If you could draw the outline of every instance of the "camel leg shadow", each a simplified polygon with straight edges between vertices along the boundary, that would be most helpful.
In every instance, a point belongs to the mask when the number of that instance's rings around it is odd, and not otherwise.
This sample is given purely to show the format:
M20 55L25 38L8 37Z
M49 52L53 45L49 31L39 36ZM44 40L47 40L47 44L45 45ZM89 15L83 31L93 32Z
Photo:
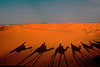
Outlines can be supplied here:
M89 62L93 64L95 63L89 60L85 57L84 56L82 53L80 53L82 57L88 61Z
M11 56L9 57L11 58L8 58L0 63L1 64L13 58L14 57L16 57L20 52L16 53L15 53Z
M16 55L17 52L16 52L12 54L11 54L3 59L4 60L6 60L11 57L15 55Z
M76 61L75 54L73 54L73 57L77 64L81 67L81 66L77 60Z
M7 55L7 57L5 57L1 58L0 63L6 60L16 54L17 53L15 53Z
M33 53L26 57L21 61L16 65L19 66L29 57L35 53L37 52L34 51Z
M87 58L91 59L93 59L87 56L87 55L80 51L80 53L87 57Z
M34 65L42 55L43 53L40 54L40 55L32 65L31 67L35 66Z
M87 67L88 67L86 63L85 63L78 57L76 53L75 52L76 57Z
M11 54L10 52L5 54L1 56L0 57L1 57L0 60L1 60Z
M60 66L60 64L62 53L59 58L59 60L58 67Z
M53 67L54 62L56 55L54 55L53 60L51 66L52 67Z
M68 63L66 58L65 55L66 54L62 54L64 55L65 63L66 61L66 66L68 67Z
M28 64L37 58L40 54L40 52L37 56L22 66L24 66Z
M52 61L53 58L53 62L54 64L54 60L57 53L55 52L52 56L48 65L48 67L50 67L50 65Z
M0 61L4 60L9 57L13 55L13 52L8 52L10 53L7 53L1 56Z
M97 50L94 49L92 50L98 54L100 54Z
M87 50L87 52L94 56L98 55L97 54L92 52L93 51Z

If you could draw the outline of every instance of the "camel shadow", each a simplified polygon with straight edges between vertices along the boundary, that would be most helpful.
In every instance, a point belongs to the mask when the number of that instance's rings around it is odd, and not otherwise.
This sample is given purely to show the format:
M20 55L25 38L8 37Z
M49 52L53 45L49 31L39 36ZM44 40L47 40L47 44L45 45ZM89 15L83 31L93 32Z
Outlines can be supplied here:
M50 63L51 65L51 67L53 67L54 61L57 54L57 51L60 55L59 60L58 67L60 66L61 57L63 54L66 64L67 67L68 67L68 63L66 58L65 55L65 51L70 47L66 47L66 49L62 48L64 47L60 45L62 44L60 43L58 48L56 48L55 52L52 56L50 61L48 65L48 67L50 67ZM52 61L52 59L53 59L53 60ZM52 62L52 63L51 64L51 62Z
M15 57L21 52L24 50L31 49L33 47L30 47L26 48L24 44L27 42L24 42L24 43L13 50L3 55L0 59L0 64L1 64Z
M89 43L98 49L100 49L100 45L95 43L93 43L89 41L88 40Z
M89 57L81 51L81 46L79 44L79 47L77 47L71 43L71 46L73 57L77 64L81 67L80 63L79 63L75 57L76 56L81 63L82 63L87 67L89 66L83 61L82 61L76 53L76 52L80 52L78 53L86 60L91 63L93 63L93 62L89 60L92 58ZM88 59L87 60L87 58L88 58Z
M39 54L31 60L23 65L23 66L25 66L34 60L36 59L36 61L32 65L31 67L33 67L34 65L38 60L44 52L50 51L51 50L55 48L46 49L45 41L40 47L36 49L35 51L23 59L22 61L19 62L17 65L20 66L27 58L29 58L30 56L37 52ZM37 57L38 57L38 58ZM36 58L37 58L37 59Z
M84 44L84 43L80 42L82 44L83 47L90 54L94 56L96 56L97 54L92 52L92 51L90 51L89 49L94 50L95 51L93 48L93 45L90 44L89 45ZM90 46L89 45L90 45Z
M99 44L100 46L100 42L93 40L95 42Z

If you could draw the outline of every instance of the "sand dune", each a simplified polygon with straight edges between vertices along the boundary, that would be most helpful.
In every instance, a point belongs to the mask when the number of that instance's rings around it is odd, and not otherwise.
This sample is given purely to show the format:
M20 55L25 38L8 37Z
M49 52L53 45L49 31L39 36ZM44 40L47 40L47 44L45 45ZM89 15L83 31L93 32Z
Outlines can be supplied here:
M92 40L100 41L100 23L51 23L49 24L29 24L13 25L0 25L0 54L2 55L12 50L23 43L24 42L26 41L28 43L24 44L27 46L25 47L33 46L32 51L30 50L24 51L21 53L15 58L3 64L4 65L16 65L19 61L20 60L21 60L31 53L37 48L44 42L46 42L47 48L49 48L54 47L55 49L49 52L43 54L41 58L39 60L35 65L35 67L47 67L48 64L52 55L57 47L59 46L59 42L60 43L64 46L65 49L67 45L68 47L69 45L69 49L65 52L67 60L68 60L69 67L73 66L75 66L73 65L78 66L76 62L74 60L72 56L71 46L71 42L72 43L77 46L80 45L80 41L84 43L89 44L88 40L93 42ZM64 59L63 57L61 64L62 67L66 66L65 61L64 63ZM59 58L59 54L56 59L55 62L54 66L56 67L58 63L58 59L57 58ZM86 50L82 48L82 51L92 58L94 57L90 55L85 51ZM99 50L95 48L95 49L99 51ZM30 59L33 57L29 58Z

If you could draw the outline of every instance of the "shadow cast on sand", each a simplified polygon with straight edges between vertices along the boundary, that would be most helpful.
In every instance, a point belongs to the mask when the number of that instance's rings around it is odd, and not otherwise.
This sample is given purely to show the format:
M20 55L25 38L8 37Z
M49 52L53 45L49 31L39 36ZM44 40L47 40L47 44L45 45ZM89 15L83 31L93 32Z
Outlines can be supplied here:
M80 42L84 49L91 55L95 57L94 59L93 57L93 59L88 56L89 55L84 54L81 50L81 46L79 44L79 47L76 46L71 43L72 55L77 64L81 67L82 66L78 61L78 60L86 67L88 67L88 64L81 59L77 54L76 52L78 52L82 58L89 62L89 64L94 65L99 67L100 65L100 61L99 63L100 59L100 55L98 55L98 54L94 49L93 47L97 47L95 48L100 49L100 42L94 41L96 43L93 43L89 41L90 44L88 45L82 42ZM50 51L51 50L55 48L53 48L47 49L45 43L45 42L33 52L18 63L16 66L21 67L25 67L23 66L27 67L27 65L33 61L35 62L30 66L33 67L34 66L36 62L37 62L44 52ZM23 45L27 42L24 42L24 43L13 50L7 53L2 56L1 56L0 60L0 64L1 64L15 57L21 52L24 50L31 49L32 47L25 48L25 45ZM68 46L64 49L62 45L61 46L61 42L58 47L59 48L56 48L55 52L51 57L50 61L48 65L48 67L53 67L54 65L54 63L57 53L61 54L60 55L58 63L58 67L60 67L61 60L62 54L64 56L65 64L66 62L66 67L69 67L65 54L65 50L66 52L69 47ZM37 53L38 53L34 58L22 65L21 64L27 59L34 54ZM95 51L97 53L92 52L91 50Z
M100 46L100 42L93 40L95 42L99 44Z
M18 55L18 54L24 50L31 49L32 47L25 48L25 45L23 45L27 42L24 42L24 43L13 50L3 55L0 59L0 64L1 64L7 61L8 60L9 60L13 58Z
M77 47L71 43L72 54L74 59L75 59L76 63L81 67L80 63L79 63L75 57L76 56L77 57L80 62L81 60L81 64L82 63L87 67L89 66L83 61L82 61L76 53L77 52L79 52L82 57L90 63L94 64L93 63L95 62L89 61L92 59L89 57L81 51L81 46L79 44L79 47Z
M93 50L96 51L93 49L93 45L90 44L90 46L85 44L81 42L80 42L85 50L90 54L93 56L96 56L97 54L92 52L92 51L91 50ZM90 51L89 49L90 49L91 49Z
M34 65L38 60L41 56L45 52L49 51L55 48L46 49L45 41L39 48L36 49L34 52L29 55L29 56L26 57L23 60L18 63L18 66L20 66L27 58L29 58L31 55L33 55L34 53L36 53L36 52L39 53L36 57L29 61L30 61L23 65L23 66L25 66L31 62L35 59L37 60L30 66L33 67ZM38 57L38 58L37 57ZM37 58L37 59L36 58Z
M93 43L89 41L89 43L98 49L100 49L100 45L95 43Z
M56 48L55 52L52 56L50 61L48 65L48 67L50 67L50 63L51 65L51 67L53 67L54 61L57 54L57 51L60 55L59 60L58 67L60 66L61 57L63 54L66 64L67 67L68 67L68 63L66 58L65 55L65 51L70 47L66 47L66 49L62 48L64 47L60 45L62 44L60 43L58 48ZM52 61L52 59L53 59L53 60ZM52 62L52 63L51 64L51 62Z

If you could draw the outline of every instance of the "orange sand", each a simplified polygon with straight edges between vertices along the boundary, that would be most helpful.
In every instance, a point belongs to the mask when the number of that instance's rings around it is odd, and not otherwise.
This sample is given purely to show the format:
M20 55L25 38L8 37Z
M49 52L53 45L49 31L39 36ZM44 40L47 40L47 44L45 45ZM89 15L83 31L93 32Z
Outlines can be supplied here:
M51 23L49 24L30 24L14 25L3 25L9 27L4 31L0 31L0 54L2 55L12 50L23 43L24 42L26 41L28 43L24 44L26 45L26 47L32 46L32 52L31 50L27 50L22 52L15 58L11 60L10 60L3 65L15 65L20 61L31 53L37 48L44 42L46 42L47 48L49 48L54 47L55 49L43 54L36 64L34 65L37 67L47 67L48 64L52 55L57 47L58 47L59 43L61 43L64 47L65 49L67 45L68 46L70 47L66 52L66 56L69 66L69 67L72 66L76 65L77 67L77 63L74 60L72 56L71 46L70 43L72 43L77 46L82 44L79 43L82 42L88 44L89 44L88 41L91 40L89 41L93 40L100 41L100 23ZM55 64L55 67L58 63L59 53L56 58L54 66ZM64 58L62 58L61 63L62 66L65 66L66 65L64 61ZM86 54L88 55L89 54L85 51L86 50L82 48L81 50ZM34 54L33 57L30 57L30 59L32 58L37 54ZM88 56L92 57L91 55ZM17 58L19 59L16 59Z

